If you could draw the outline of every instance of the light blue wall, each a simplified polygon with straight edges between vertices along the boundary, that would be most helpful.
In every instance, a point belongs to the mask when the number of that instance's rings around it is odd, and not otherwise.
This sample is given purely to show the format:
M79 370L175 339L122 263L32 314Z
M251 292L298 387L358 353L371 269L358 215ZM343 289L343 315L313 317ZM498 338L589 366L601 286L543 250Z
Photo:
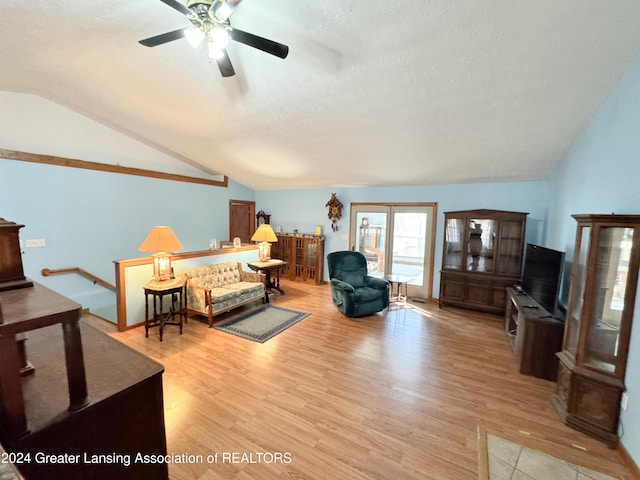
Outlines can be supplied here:
M115 321L115 296L112 292L77 275L41 276L41 269L80 267L109 282L115 283L114 260L146 256L137 249L153 225L170 225L187 251L208 249L210 239L226 240L229 232L228 199L254 200L254 192L231 180L227 188L118 174L0 159L0 217L26 226L20 230L20 239L46 239L46 248L23 248L23 263L26 276L74 300L95 312Z
M570 215L580 213L597 213L640 214L640 58L629 70L618 87L610 96L572 147L550 181L551 202L549 227L547 234L548 242L556 248L566 250L570 259L573 251L576 224ZM636 300L636 305L626 380L629 397L629 409L620 416L623 432L622 442L636 463L640 465L640 306Z
M441 263L443 232L443 212L450 211L484 208L525 212L529 213L527 224L527 242L540 243L545 236L545 227L547 220L548 190L547 182L513 182L476 184L351 188L343 188L281 191L256 191L256 209L262 209L271 214L271 225L281 226L283 231L290 232L295 229L302 233L314 233L316 225L320 225L326 237L325 253L348 249L349 217L350 203L376 202L385 203L434 202L438 204L438 213L435 250L433 298L439 297L439 271ZM344 206L338 232L333 232L327 215L328 209L325 205L331 197L331 193L335 193ZM329 278L325 263L325 279Z

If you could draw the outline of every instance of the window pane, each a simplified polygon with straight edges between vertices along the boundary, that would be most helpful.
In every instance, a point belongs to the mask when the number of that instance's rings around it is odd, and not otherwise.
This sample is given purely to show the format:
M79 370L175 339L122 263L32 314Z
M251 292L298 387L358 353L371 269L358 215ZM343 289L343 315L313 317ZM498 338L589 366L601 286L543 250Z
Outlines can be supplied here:
M378 212L357 212L357 218L358 232L356 244L356 250L362 253L366 257L369 273L375 276L383 276L385 271L385 253L386 231L387 214Z
M391 274L410 277L412 286L423 286L425 241L427 226L427 213L409 213L399 212L394 214L393 245L393 252Z

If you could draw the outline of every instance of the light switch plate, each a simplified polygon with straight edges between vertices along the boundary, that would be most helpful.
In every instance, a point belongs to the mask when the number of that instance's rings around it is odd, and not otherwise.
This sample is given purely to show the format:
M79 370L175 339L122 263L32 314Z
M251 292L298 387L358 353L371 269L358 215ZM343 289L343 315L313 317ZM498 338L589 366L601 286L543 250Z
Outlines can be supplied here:
M25 247L29 248L38 247L45 247L46 245L45 239L29 239L25 240Z
M622 410L626 411L628 407L628 399L629 401L628 394L625 392L623 392L621 398L620 407L621 405Z

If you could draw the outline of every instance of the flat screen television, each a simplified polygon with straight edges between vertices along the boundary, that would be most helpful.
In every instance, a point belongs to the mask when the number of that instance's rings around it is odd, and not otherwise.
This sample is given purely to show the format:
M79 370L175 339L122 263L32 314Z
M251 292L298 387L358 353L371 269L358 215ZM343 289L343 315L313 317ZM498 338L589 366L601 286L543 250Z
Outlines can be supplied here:
M558 293L564 262L564 252L554 250L538 245L528 243L526 249L521 286L523 291L536 301L544 308L552 314L555 314L558 298Z

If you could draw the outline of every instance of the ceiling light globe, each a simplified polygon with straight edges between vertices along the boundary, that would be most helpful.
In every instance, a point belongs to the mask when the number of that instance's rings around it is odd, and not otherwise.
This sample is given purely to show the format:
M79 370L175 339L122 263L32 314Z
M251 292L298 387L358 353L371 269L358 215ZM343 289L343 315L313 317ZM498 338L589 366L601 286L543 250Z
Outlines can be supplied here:
M223 50L220 48L213 42L209 42L208 45L208 54L209 58L216 60L222 58L223 56Z
M227 20L233 11L233 7L232 9L227 3L222 3L217 9L215 13L216 20L217 19L223 22Z
M215 28L210 31L209 38L210 43L214 43L218 49L222 49L226 48L229 42L229 34L226 29L222 28Z
M187 40L192 47L195 48L198 46L204 37L204 33L200 29L195 27L191 27L184 31L184 35Z

